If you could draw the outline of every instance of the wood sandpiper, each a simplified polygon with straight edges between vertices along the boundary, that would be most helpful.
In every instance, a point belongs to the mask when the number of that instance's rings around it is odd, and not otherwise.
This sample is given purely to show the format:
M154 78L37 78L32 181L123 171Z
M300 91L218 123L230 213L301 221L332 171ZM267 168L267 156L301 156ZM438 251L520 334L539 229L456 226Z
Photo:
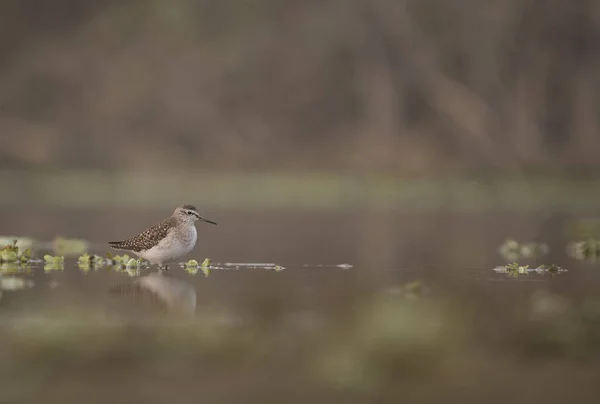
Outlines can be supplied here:
M167 264L181 258L191 252L195 245L197 240L197 233L195 225L195 221L199 220L216 225L217 223L202 217L194 206L190 205L183 205L176 208L171 216L155 224L136 236L122 241L116 241L107 243L114 249L131 252L141 258L158 265L160 269L167 269Z

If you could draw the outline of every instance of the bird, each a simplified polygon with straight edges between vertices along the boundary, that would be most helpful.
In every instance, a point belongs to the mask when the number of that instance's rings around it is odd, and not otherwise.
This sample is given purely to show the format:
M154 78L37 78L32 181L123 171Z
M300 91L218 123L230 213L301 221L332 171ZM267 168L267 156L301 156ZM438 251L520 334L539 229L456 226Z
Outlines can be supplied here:
M198 220L215 225L216 223L201 216L194 205L184 204L176 208L171 216L153 225L134 237L120 241L111 241L107 243L115 250L126 251L159 266L159 269L168 270L168 264L181 258L191 252L197 242L197 231L194 223Z

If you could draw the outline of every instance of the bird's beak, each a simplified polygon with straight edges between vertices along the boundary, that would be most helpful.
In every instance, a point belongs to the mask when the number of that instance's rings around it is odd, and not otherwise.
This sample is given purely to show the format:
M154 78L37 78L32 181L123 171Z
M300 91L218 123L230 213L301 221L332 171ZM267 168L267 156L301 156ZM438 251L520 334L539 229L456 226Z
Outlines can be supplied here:
M217 223L213 221L206 219L201 216L198 216L198 219L205 222L215 225L217 225Z

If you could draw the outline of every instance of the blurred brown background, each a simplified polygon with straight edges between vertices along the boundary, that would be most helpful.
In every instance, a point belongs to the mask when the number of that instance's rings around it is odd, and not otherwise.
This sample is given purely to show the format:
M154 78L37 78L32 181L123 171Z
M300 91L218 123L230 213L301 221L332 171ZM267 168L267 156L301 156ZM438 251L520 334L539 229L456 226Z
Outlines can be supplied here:
M518 168L552 169L593 168L598 162L598 61L600 5L595 1L455 0L190 1L118 1L60 0L53 1L4 1L0 6L0 156L2 168L138 170L199 169L328 169L348 171L381 171L401 176L425 175L486 169L500 171Z

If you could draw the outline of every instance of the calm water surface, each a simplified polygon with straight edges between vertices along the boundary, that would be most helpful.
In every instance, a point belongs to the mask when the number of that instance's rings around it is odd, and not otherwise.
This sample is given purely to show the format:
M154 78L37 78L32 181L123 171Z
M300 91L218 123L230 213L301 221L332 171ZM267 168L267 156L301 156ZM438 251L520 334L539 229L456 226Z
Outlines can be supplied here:
M577 261L566 255L571 219L578 216L559 214L481 213L388 214L367 211L330 214L305 212L201 212L219 226L198 226L199 242L188 258L212 260L208 276L201 270L191 273L174 263L166 275L158 275L156 266L131 273L106 266L85 271L77 265L77 256L66 256L63 267L49 269L37 262L25 270L0 269L0 335L6 343L0 344L0 398L1 402L107 402L119 397L125 402L197 402L199 396L210 402L304 402L525 403L597 402L599 390L596 325L600 312L585 305L583 315L563 311L563 296L573 303L600 298L600 264ZM56 235L90 241L89 253L102 256L109 251L105 242L132 236L163 216L166 212L90 210L29 210L24 208L0 211L3 235L30 236L48 248ZM161 308L161 297L193 309L195 327L163 336L127 326L119 332L110 327L99 331L89 313L140 313L145 307ZM568 271L555 275L534 273L514 277L493 270L507 263L497 249L508 237L523 242L544 242L550 247L547 255L521 263L535 266L556 264ZM531 322L532 296L541 291L552 295L536 307L557 316L547 330ZM221 335L213 313L224 313L222 319L233 325ZM63 308L67 313L84 309L73 322L61 323ZM385 296L402 296L400 305L387 306ZM150 297L134 285L144 284L154 291ZM238 323L242 335L251 337L237 346ZM320 373L324 358L332 368L325 374ZM549 361L532 360L540 352L546 353ZM414 296L423 306L405 306ZM39 249L34 256L41 257L52 250ZM214 342L224 340L235 344L222 346ZM369 388L369 382L379 383L376 389ZM87 318L84 328L75 327Z
M532 288L548 288L577 296L600 291L600 269L596 264L571 260L565 252L571 215L555 214L478 213L464 214L437 213L431 214L385 214L366 212L324 214L305 212L205 212L205 216L219 222L218 227L198 225L199 242L189 257L200 261L209 256L213 267L208 277L201 272L190 274L177 264L171 265L169 275L189 283L196 291L198 305L219 303L238 304L271 291L285 301L302 306L333 304L361 291L400 286L409 282L420 281L433 293L470 293L508 299ZM46 242L58 235L91 241L90 252L103 256L109 251L105 241L128 237L145 228L165 212L110 211L106 210L69 211L53 210L28 212L18 209L0 212L5 235L29 236ZM62 270L45 271L42 264L33 264L29 270L3 275L4 283L19 290L5 292L0 304L2 310L27 306L44 305L54 302L78 304L94 302L114 285L131 282L133 278L156 272L156 267L146 269L135 275L105 267L84 271L77 267L77 256L67 256ZM524 242L537 241L549 244L550 254L525 263L535 267L541 264L556 264L569 271L559 275L537 274L516 277L494 272L494 268L508 263L498 252L499 245L508 237ZM10 276L29 280L19 288L5 280ZM38 258L49 252L42 249L34 253ZM284 268L278 271L264 264L278 265ZM226 266L227 262L246 264L241 266Z

